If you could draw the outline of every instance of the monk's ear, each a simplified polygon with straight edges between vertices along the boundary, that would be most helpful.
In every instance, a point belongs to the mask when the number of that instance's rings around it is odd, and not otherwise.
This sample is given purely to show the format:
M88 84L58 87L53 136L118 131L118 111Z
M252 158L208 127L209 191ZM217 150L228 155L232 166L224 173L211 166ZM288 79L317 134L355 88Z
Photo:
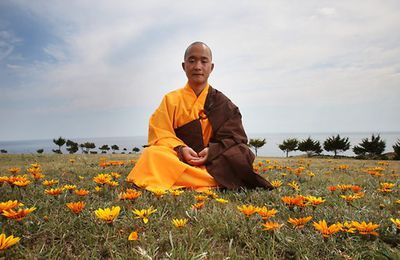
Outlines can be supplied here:
M185 72L185 64L186 63L182 62L182 67Z
M211 73L213 71L214 67L214 63L212 63L211 66Z

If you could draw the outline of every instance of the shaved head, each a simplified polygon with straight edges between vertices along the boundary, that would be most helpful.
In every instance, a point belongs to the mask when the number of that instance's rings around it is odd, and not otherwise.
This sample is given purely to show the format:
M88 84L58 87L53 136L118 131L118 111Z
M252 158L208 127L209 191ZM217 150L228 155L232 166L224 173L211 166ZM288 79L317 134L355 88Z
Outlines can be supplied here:
M192 47L197 45L201 45L206 48L209 53L209 54L212 61L212 54L211 50L208 45L203 42L199 41L198 41L191 43L187 48L184 55L184 59L185 61L189 52Z

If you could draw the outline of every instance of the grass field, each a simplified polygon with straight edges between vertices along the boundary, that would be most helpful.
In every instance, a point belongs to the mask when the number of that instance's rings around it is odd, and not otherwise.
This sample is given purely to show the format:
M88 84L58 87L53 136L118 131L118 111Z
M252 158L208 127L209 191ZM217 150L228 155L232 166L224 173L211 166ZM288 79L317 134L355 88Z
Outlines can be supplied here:
M112 259L249 259L400 259L400 235L392 219L400 219L399 177L400 161L372 161L336 159L258 158L255 163L256 170L270 181L282 181L281 186L272 191L257 190L251 191L215 191L204 194L186 190L181 194L161 194L142 191L139 197L122 199L127 189L133 187L124 180L134 164L134 155L0 155L0 203L18 200L13 209L37 208L19 221L5 216L6 203L0 204L4 211L0 217L0 231L7 237L11 235L21 238L16 244L2 250L0 241L0 258L9 259L103 258ZM95 210L120 206L120 213L107 223L96 216ZM146 223L132 211L150 208L156 209ZM85 202L86 207L78 214L73 213L65 204L79 201ZM311 220L302 227L300 222L297 227L288 222L289 218L302 218L311 216ZM324 219L332 227L324 229L324 236L315 226ZM172 219L187 219L187 224L179 228L172 224ZM74 189L85 189L90 193L85 196L76 195ZM195 209L193 205L203 200L204 208ZM8 170L13 167L20 168L20 172L13 174ZM15 175L25 175L29 182ZM55 180L59 183L44 182L44 180ZM68 190L64 185L76 185ZM60 195L48 195L59 191ZM37 163L36 168L30 165Z

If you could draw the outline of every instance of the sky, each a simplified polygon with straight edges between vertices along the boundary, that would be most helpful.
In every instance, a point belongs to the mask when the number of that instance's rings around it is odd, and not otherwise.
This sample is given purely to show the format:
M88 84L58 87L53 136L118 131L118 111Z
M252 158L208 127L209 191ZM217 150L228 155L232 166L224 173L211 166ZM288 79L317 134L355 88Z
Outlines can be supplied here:
M215 67L209 79L211 85L224 93L240 108L245 128L249 135L259 133L334 133L357 132L376 133L400 130L399 112L400 108L400 0L292 1L287 0L233 1L119 1L0 0L0 140L50 139L60 136L70 138L128 136L146 136L149 117L158 106L164 94L184 86L186 78L181 66L186 46L195 41L204 41L212 48Z

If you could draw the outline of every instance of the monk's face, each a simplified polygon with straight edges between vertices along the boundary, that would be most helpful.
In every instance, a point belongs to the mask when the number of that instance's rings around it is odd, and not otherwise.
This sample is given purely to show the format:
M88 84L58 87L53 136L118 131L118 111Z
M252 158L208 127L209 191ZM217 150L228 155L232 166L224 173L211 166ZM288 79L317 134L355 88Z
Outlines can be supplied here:
M195 44L188 49L185 59L182 65L188 79L189 85L192 87L196 87L201 86L206 84L209 76L213 69L214 65L212 61L211 53L207 46L203 44Z

